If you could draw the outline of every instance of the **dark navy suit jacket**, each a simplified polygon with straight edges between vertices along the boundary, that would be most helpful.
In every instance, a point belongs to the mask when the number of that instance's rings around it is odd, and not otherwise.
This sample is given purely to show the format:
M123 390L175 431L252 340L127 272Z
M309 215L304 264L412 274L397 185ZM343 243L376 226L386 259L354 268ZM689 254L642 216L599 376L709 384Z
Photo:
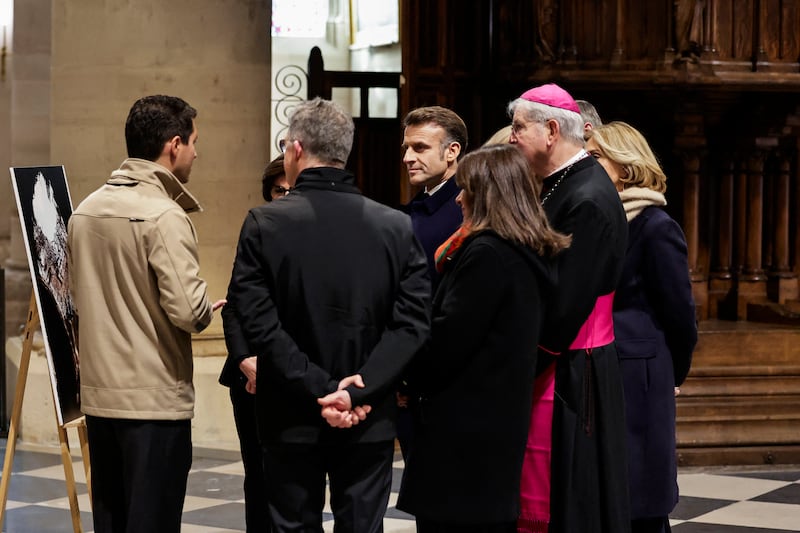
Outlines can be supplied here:
M416 235L422 246L428 262L429 272L433 291L437 288L440 275L435 270L434 255L437 248L460 227L463 217L461 207L454 201L460 190L456 184L455 177L451 177L435 194L429 196L422 192L418 194L406 205L400 208L411 216L414 234Z

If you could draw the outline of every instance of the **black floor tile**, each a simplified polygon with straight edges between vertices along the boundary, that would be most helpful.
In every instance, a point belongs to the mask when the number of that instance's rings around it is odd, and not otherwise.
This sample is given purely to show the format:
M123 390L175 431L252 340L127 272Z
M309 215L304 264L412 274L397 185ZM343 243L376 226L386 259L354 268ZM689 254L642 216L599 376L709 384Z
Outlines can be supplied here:
M31 505L6 511L3 527L3 531L14 533L67 533L73 531L71 513L69 509L62 509ZM91 512L81 512L81 523L85 532L93 529L92 523Z
M394 492L399 492L402 480L403 470L402 468L393 468L392 476L391 491Z
M243 486L244 476L240 475L202 471L190 472L187 487L187 496L194 496L224 500L230 501L243 499Z
M48 479L20 474L13 474L9 481L8 492L9 490L8 499L13 501L29 503L34 503L67 497L67 488L65 480ZM85 494L87 491L85 483L76 483L76 490L78 494Z
M26 451L21 451L17 449L14 454L12 469L13 472L22 472L62 464L61 457L59 454L46 453ZM0 463L0 468L2 468L2 463ZM4 458L5 452L2 453Z
M389 507L386 512L385 515L386 518L401 519L414 520L414 516L399 510L393 507Z
M783 471L779 470L775 470L773 471L763 471L747 472L729 473L721 472L720 475L770 480L792 482L796 482L800 481L800 470Z
M705 498L681 496L678 503L672 513L670 513L670 518L678 520L690 520L707 513L727 506L736 502L729 500L725 500Z
M205 470L219 467L225 465L230 464L232 461L209 458L201 457L193 457L191 468L192 471Z
M751 499L752 501L788 504L800 504L800 484L794 483L766 493ZM800 524L798 524L798 528L800 528Z
M245 530L245 510L244 503L230 502L216 506L185 512L182 514L182 523L216 527L237 530ZM185 526L182 530L188 530Z

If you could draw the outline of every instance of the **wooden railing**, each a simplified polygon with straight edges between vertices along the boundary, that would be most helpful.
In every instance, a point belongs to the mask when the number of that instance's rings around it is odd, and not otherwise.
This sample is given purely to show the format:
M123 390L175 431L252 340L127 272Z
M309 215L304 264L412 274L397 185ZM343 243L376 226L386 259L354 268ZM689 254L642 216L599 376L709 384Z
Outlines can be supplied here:
M402 77L399 72L358 72L325 70L321 50L315 46L310 53L308 65L308 99L318 96L327 99L332 99L334 88L350 88L357 89L359 97L358 116L354 117L356 128L353 148L346 167L356 175L359 187L365 195L379 202L392 206L399 206L405 195L406 180L401 179L401 170L400 145L402 141L400 118L400 90ZM394 117L384 118L370 117L370 90L374 88L388 88L396 91L397 108Z

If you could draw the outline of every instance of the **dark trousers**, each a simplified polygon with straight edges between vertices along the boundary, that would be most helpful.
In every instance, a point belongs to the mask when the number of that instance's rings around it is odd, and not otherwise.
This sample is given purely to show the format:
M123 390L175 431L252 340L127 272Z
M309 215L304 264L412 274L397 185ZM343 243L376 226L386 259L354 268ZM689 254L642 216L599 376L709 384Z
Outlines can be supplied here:
M415 434L414 419L419 413L419 392L404 385L404 389L401 393L407 397L407 405L398 408L396 422L397 439L400 445L402 456L405 462L415 440Z
M516 521L504 523L477 525L449 524L416 519L417 533L517 533Z
M166 421L116 419L86 416L86 421L90 455L93 519L95 533L161 533L180 532L182 513L188 475L192 460L191 428L190 420Z
M247 533L262 533L270 531L265 474L264 474L262 453L257 434L255 408L255 395L250 394L242 387L237 384L230 388L230 394L245 474L243 489L245 501L245 516Z
M654 518L635 519L631 521L631 526L632 533L671 533L671 528L668 517L656 517Z
M268 445L264 447L265 470L270 481L268 488L270 513L274 533L294 532L301 533L322 532L322 512L325 495L326 473L330 482L330 502L337 533L382 533L384 516L388 503L391 487L394 441L385 442L335 445L297 444Z
M405 462L412 447L414 439L414 434L412 410L408 407L399 407L397 413L396 425L397 439L400 445L402 456Z

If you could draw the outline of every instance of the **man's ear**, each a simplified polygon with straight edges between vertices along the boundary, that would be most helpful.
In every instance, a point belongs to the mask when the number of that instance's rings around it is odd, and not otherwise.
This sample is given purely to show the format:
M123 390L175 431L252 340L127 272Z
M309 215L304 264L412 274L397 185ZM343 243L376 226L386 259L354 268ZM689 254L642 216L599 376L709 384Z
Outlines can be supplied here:
M180 136L176 135L166 143L165 150L169 150L171 158L176 157L179 146L181 144L181 140Z
M446 160L449 162L456 161L459 156L461 151L461 147L460 143L454 141L450 143L447 149L446 156Z
M546 131L547 135L549 139L553 139L557 135L560 133L560 124L555 119L550 119L545 123Z

